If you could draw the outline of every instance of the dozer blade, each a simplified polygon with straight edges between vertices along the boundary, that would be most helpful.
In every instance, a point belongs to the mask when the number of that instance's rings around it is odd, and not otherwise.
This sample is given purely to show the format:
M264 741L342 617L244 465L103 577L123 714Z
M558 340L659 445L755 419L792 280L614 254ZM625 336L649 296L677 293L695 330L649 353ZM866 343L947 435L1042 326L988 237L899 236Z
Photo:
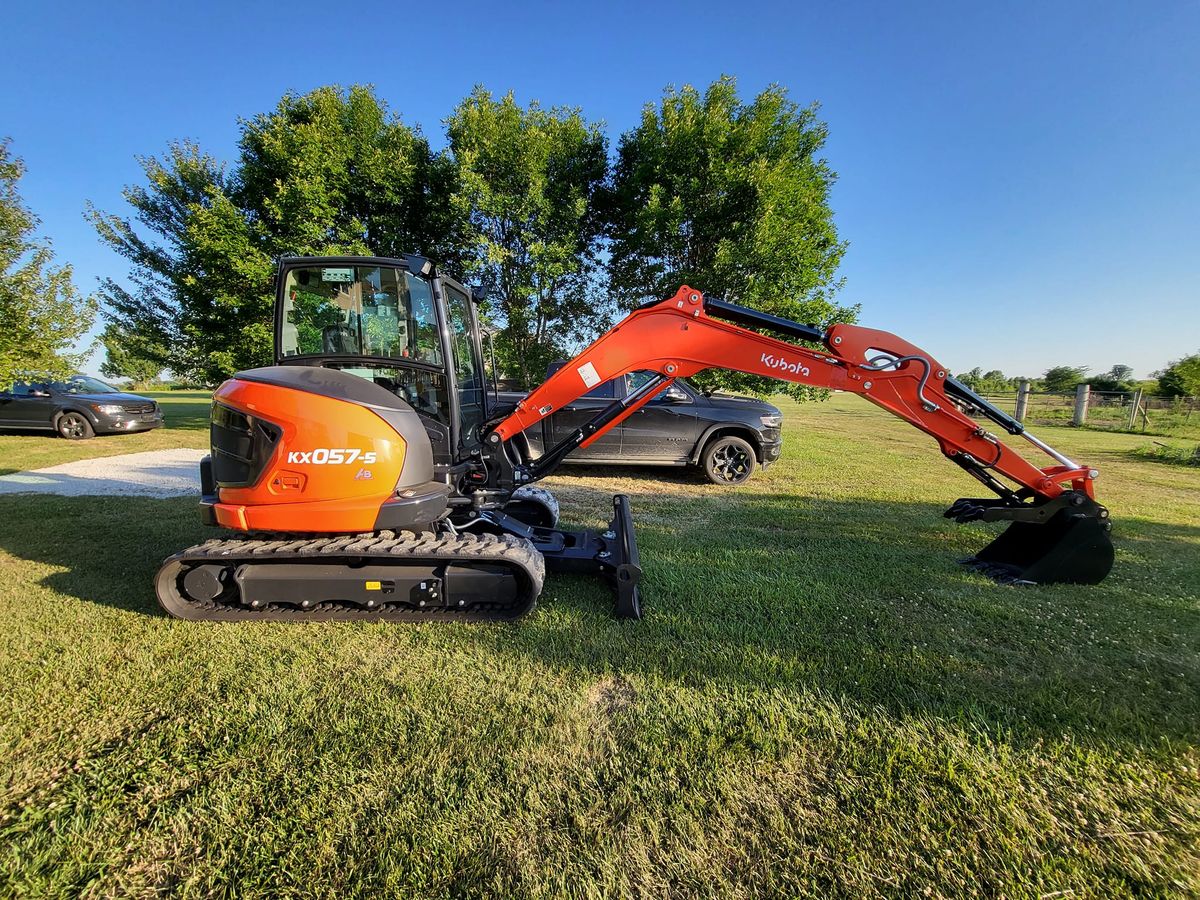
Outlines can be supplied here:
M614 612L619 619L639 619L642 615L639 586L642 572L628 495L615 495L613 499L614 514L606 531L569 531L531 526L511 515L496 511L486 511L478 518L505 533L528 540L542 556L549 571L579 574L599 574L611 583L614 594Z
M1015 584L1098 584L1105 578L1113 566L1114 550L1110 537L1111 525L1107 509L1079 493L1070 492L1061 498L1039 506L1006 507L991 501L958 500L945 515L961 522L1012 520L1008 528L977 554L961 562L1002 583Z

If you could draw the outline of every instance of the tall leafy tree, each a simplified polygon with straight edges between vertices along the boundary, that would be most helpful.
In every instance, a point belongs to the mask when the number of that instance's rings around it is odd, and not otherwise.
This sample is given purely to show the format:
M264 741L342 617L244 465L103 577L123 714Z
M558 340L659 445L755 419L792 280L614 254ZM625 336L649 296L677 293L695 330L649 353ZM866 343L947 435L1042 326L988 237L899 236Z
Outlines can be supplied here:
M980 367L976 367L968 372L957 376L959 380L980 394L1003 393L1015 388L1017 380L1007 377L1001 370L991 370L984 373Z
M1079 384L1083 383L1087 375L1088 367L1056 366L1047 370L1042 377L1042 389L1048 392L1067 392L1074 391Z
M1113 366L1105 373L1087 378L1093 391L1122 392L1128 392L1134 390L1133 370L1130 366L1119 364Z
M1200 396L1200 352L1172 362L1162 371L1158 373L1158 389L1160 393L1169 396Z
M22 201L18 187L25 170L23 162L11 154L8 140L0 141L0 390L8 388L14 380L28 374L55 376L68 374L80 364L80 355L71 352L73 346L84 336L94 319L96 303L89 298L82 297L74 286L70 265L55 266L50 243L35 236L38 220Z
M495 321L502 329L498 343L505 369L518 374L527 385L541 377L549 361L568 352L576 342L593 336L605 319L607 305L596 290L596 253L602 226L596 201L607 173L607 144L598 124L588 122L577 108L542 109L536 102L522 108L510 93L498 99L479 86L457 107L446 123L450 151L458 172L454 208L472 224L473 236L472 275L485 285Z
M105 359L100 368L101 373L109 378L130 380L136 384L143 384L157 380L162 372L163 366L152 359L138 347L138 336L127 334L118 326L111 322L106 325L101 334L100 340L105 349Z
M820 154L828 133L814 106L801 108L788 99L785 89L773 85L747 104L739 99L734 79L725 75L701 93L691 86L666 91L660 103L645 106L639 126L621 137L609 206L611 249L608 271L613 292L626 308L646 299L665 297L685 282L711 295L799 321L824 325L853 319L857 310L838 306L833 300L841 284L836 273L846 245L838 237L828 196L836 176ZM701 378L709 385L762 392L778 390L777 381L712 371Z
M109 280L101 284L107 319L131 339L128 349L183 376L212 384L241 368L264 364L270 359L273 262L278 255L340 253L391 255L406 252L423 253L459 270L466 259L466 236L449 203L454 168L444 156L432 154L427 141L388 110L368 87L323 87L304 95L285 95L274 110L242 122L239 157L227 167L192 143L173 144L164 156L142 159L146 184L127 187L124 197L135 213L131 219L89 210L100 237L130 261L132 268L126 283Z
M1122 364L1118 364L1111 367L1106 376L1116 382L1123 383L1129 383L1133 381L1133 367Z

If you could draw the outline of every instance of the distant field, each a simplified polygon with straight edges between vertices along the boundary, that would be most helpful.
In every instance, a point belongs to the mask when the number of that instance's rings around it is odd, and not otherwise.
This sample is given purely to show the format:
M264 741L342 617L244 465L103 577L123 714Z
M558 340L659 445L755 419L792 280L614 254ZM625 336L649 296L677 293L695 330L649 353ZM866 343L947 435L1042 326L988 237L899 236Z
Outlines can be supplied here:
M1200 470L1138 457L1142 436L1046 427L1037 434L1103 471L1098 490L1116 519L1117 568L1101 587L1002 588L955 565L995 529L955 526L940 517L947 503L980 487L940 457L930 439L850 396L824 404L785 403L785 459L738 491L709 486L680 471L575 470L550 480L571 523L599 525L612 492L630 492L639 526L647 615L639 624L612 620L606 588L590 580L551 576L537 612L517 625L195 625L166 620L155 607L151 580L163 556L206 537L191 500L0 497L0 896L239 896L452 897L1200 896ZM148 435L70 443L49 437L0 436L0 472L93 455L206 443L204 395L162 395L171 427Z
M1195 409L1195 399L1179 398L1173 400L1161 398L1147 398L1150 407L1145 410L1145 417L1135 415L1133 427L1129 425L1132 400L1129 394L1093 394L1088 411L1086 425L1089 429L1102 429L1194 441L1200 439L1200 409ZM1032 426L1058 425L1069 426L1073 420L1074 408L1074 395L1035 393L1030 396L1025 422ZM1010 413L1014 412L1016 405L1016 393L988 395L986 399Z

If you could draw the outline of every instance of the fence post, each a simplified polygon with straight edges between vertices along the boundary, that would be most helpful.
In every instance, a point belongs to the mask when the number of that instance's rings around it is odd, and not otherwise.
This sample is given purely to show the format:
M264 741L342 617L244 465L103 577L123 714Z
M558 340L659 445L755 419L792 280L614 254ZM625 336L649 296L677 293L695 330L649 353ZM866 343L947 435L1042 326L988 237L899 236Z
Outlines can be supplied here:
M1137 416L1142 402L1142 389L1136 389L1133 396L1128 419L1127 430L1131 431L1135 428Z
M1090 403L1090 385L1086 384L1079 384L1077 388L1075 402L1073 419L1072 424L1075 426L1082 426L1086 423L1089 401Z
M1022 379L1019 383L1016 402L1015 419L1019 422L1024 422L1027 414L1027 409L1030 392L1030 382Z

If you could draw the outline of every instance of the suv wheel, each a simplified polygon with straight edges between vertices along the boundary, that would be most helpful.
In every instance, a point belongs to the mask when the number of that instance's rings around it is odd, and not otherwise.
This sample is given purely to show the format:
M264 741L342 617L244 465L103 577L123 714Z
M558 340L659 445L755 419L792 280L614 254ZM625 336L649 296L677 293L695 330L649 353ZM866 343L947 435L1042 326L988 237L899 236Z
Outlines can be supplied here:
M712 440L705 449L701 461L704 473L710 482L721 485L735 485L743 483L749 479L755 468L756 456L753 446L744 439L736 436L723 436Z
M74 440L88 439L94 436L94 431L90 423L82 414L75 412L66 412L59 417L56 426L58 434L65 439Z

